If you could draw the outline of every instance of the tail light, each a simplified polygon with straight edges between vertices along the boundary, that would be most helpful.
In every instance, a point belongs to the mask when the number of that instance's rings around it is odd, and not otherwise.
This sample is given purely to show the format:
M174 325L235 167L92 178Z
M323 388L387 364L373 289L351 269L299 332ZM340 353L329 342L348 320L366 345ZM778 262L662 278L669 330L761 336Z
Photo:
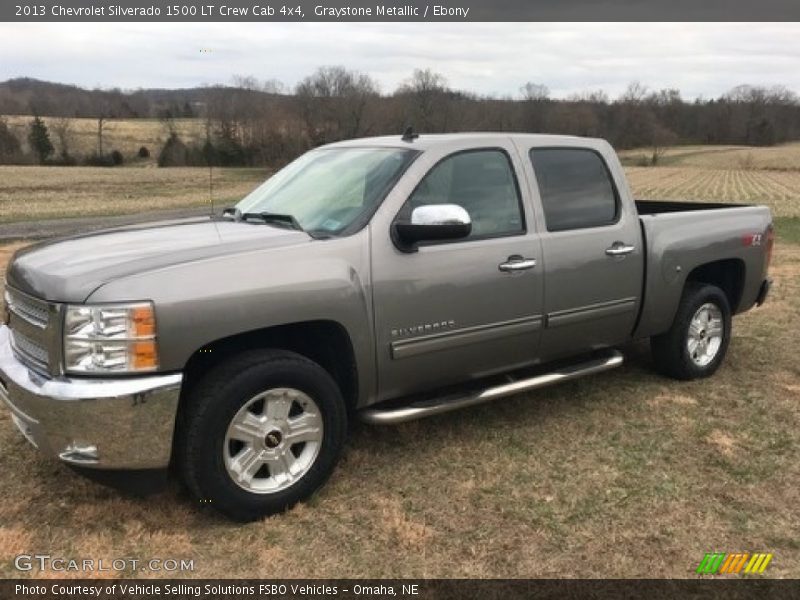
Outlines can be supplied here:
M765 273L768 268L771 262L773 252L775 237L774 227L771 223L767 230L766 245L766 258Z

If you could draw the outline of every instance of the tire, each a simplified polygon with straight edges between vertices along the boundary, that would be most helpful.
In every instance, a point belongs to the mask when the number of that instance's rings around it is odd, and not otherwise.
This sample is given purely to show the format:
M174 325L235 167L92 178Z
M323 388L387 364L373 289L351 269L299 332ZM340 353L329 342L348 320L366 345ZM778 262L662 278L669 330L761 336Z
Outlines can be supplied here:
M330 476L340 456L346 438L347 412L340 390L330 375L321 366L295 353L273 350L256 350L241 354L214 368L193 387L181 415L176 448L178 469L187 487L200 504L210 506L233 520L245 522L281 512L312 495Z
M726 295L720 288L707 284L687 282L672 327L663 334L651 338L651 347L655 368L664 375L681 380L691 380L710 376L718 369L726 354L730 340L731 330L731 309ZM712 317L707 322L704 317Z

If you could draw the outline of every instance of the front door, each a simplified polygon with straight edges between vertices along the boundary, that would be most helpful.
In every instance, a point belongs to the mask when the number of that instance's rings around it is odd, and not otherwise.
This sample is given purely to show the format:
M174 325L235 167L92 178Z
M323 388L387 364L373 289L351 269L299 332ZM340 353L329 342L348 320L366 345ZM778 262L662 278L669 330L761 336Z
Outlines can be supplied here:
M415 252L403 252L393 244L388 231L372 231L373 258L372 273L380 399L386 399L483 376L534 362L537 358L543 309L543 276L540 245L529 214L524 190L517 178L519 156L511 144L500 137L496 146L454 152L444 156L425 173L397 215L407 215L417 206L437 204L458 204L467 210L473 223L471 236L459 240L419 245Z

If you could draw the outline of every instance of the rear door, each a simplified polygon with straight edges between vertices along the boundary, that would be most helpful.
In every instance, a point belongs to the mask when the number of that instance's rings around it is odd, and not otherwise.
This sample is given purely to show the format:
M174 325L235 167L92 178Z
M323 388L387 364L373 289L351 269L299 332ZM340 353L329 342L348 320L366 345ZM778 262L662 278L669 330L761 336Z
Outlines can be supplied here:
M611 169L622 175L616 159L610 165L600 148L573 146L525 148L532 178L534 195L538 194L538 201L542 248L545 265L545 290L544 307L546 318L542 336L542 355L548 359L580 351L614 345L629 338L634 327L641 297L644 263L639 222L625 189L619 190Z
M534 362L537 358L542 318L543 286L540 244L527 207L527 188L519 178L522 162L509 138L488 139L485 147L427 151L414 167L415 177L409 190L371 224L372 276L380 396L381 400L479 377ZM474 227L469 238L420 245L415 252L403 252L394 245L390 233L393 220L406 216L417 206L447 203L459 204L469 212Z

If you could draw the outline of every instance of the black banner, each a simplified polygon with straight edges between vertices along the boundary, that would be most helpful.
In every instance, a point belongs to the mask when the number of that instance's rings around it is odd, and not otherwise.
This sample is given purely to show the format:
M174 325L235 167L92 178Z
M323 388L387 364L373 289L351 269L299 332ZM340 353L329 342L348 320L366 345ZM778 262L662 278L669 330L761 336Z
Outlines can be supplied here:
M122 600L168 598L174 600L280 600L284 599L303 600L334 598L344 600L363 599L378 600L389 599L440 600L478 598L482 600L551 599L590 598L598 600L697 598L724 598L728 600L746 600L788 599L800 597L800 580L781 580L720 578L696 580L394 580L138 580L0 580L0 598L20 600Z
M642 21L741 21L745 22L800 21L800 3L796 0L605 0L429 0L400 0L392 2L353 0L237 0L95 0L76 2L72 0L17 0L0 4L0 21L35 22L86 22L97 21L120 22L148 21L177 22L275 22L280 21L343 22L348 21L381 22L421 21L440 22L569 21L633 22Z

